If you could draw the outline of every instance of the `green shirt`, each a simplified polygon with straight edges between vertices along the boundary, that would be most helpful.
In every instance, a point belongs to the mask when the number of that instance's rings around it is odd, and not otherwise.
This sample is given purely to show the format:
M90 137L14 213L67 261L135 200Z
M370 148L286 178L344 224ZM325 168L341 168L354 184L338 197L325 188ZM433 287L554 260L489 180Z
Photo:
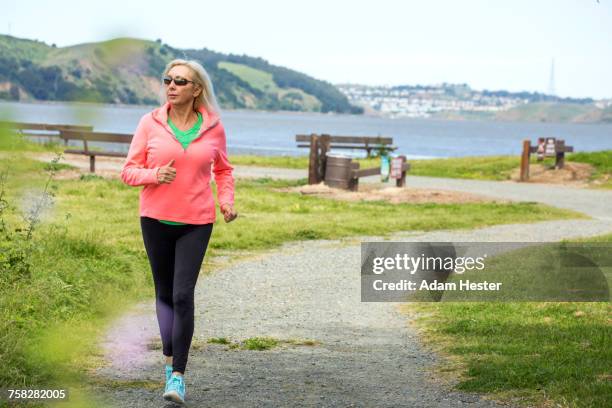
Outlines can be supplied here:
M182 131L175 126L170 119L168 115L168 124L183 147L185 149L198 136L203 120L201 113L197 112L198 119L192 128L186 131ZM165 220L158 220L161 222L170 225L187 225L183 223Z

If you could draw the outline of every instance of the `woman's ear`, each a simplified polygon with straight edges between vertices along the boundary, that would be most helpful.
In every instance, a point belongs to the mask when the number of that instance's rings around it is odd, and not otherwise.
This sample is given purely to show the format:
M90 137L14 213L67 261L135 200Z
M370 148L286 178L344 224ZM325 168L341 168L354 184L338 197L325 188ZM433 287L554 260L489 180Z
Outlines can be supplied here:
M201 94L202 90L202 88L198 86L194 92L194 98L200 97L198 96Z

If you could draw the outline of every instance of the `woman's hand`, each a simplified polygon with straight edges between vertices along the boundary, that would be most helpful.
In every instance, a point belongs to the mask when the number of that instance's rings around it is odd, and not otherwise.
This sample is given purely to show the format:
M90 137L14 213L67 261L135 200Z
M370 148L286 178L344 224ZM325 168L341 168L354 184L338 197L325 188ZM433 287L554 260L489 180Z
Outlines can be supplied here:
M225 222L227 223L232 221L236 218L238 214L234 209L232 205L228 204L223 204L220 209L224 217Z
M172 167L171 167L174 163L175 159L172 159L168 164L159 168L157 173L157 177L158 181L160 184L165 183L170 183L175 179L176 175L176 169Z

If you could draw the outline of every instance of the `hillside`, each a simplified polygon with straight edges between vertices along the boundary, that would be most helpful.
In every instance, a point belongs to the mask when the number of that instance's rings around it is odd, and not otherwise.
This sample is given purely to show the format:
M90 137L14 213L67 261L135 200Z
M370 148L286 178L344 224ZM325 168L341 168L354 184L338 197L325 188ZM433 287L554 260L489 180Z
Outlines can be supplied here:
M593 104L583 104L540 102L533 102L514 107L504 111L493 112L447 111L442 111L432 114L431 118L446 120L479 120L492 121L525 122L568 123L612 123L612 107L608 107L603 109L597 107Z
M612 109L599 109L591 104L585 104L555 103L543 102L541 103L531 103L515 107L506 111L499 112L495 115L495 119L502 120L517 121L540 122L598 122L603 121L607 122L612 121Z
M129 38L120 38L102 42L80 44L68 47L58 47L41 42L0 35L0 99L11 100L24 100L82 101L110 103L143 104L157 105L161 85L160 76L167 62L175 58L195 59L202 63L211 77L220 105L224 108L236 108L351 113L362 113L362 109L350 104L345 96L331 84L283 67L275 66L260 58L219 53L205 49L177 49L161 42Z

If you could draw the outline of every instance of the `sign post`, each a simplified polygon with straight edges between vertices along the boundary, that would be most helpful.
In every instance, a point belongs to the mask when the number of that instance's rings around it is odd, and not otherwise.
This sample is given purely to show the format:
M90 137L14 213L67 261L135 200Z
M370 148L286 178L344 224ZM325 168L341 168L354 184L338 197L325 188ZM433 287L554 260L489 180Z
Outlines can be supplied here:
M406 172L409 166L406 162L406 157L403 155L392 158L391 162L390 171L390 177L396 180L396 187L405 187L405 182Z
M527 139L523 141L523 148L521 158L520 177L520 181L528 181L529 177L529 169L530 153L535 153L538 161L542 161L546 157L555 157L555 169L560 169L564 167L564 163L565 153L574 151L573 146L566 146L564 139L557 139L552 137L546 138L538 138L537 146L531 146L530 141Z

